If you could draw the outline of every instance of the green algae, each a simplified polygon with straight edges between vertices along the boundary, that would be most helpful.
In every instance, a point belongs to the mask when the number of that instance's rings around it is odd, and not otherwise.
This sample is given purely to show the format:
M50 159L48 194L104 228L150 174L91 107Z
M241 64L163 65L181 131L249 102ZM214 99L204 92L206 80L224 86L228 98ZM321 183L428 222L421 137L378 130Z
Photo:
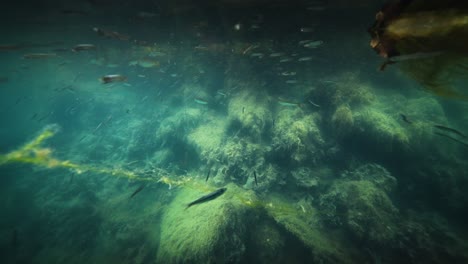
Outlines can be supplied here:
M221 263L230 262L237 263L241 261L245 254L246 249L247 223L250 223L249 208L241 200L236 198L241 194L243 199L253 198L253 194L241 190L233 184L229 184L225 193L216 199L208 202L196 205L186 209L187 204L196 199L206 194L200 191L187 189L180 190L176 197L171 203L162 218L161 229L161 243L158 250L157 259L157 263Z

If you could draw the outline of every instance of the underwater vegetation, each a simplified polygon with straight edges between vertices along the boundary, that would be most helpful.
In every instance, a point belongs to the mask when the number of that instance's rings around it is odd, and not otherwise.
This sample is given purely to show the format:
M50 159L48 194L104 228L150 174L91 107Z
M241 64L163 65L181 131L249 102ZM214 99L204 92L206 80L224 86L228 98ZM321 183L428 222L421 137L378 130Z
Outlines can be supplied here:
M438 51L436 40L456 37L436 26L421 36L425 29L413 23L432 17L446 22L448 32L454 29L456 20L465 25L462 7L440 13L439 4L431 2L421 10L422 0L405 1L410 5L375 26L376 36L400 52L387 57L382 68L389 67L385 75L375 72L372 52L367 45L368 37L362 25L355 29L349 19L366 23L358 6L371 4L369 0L355 2L333 1L284 4L277 1L262 10L263 1L223 1L223 5L211 2L170 1L152 10L138 10L118 23L106 18L120 19L121 14L107 11L94 21L92 12L60 12L65 17L72 13L98 24L57 29L47 36L64 42L23 42L0 44L2 62L0 118L5 129L0 130L0 209L0 256L5 263L418 263L468 263L467 215L468 209L468 155L467 106L413 88L423 83L429 90L442 83L462 80L464 69L449 52ZM407 73L414 72L418 84L391 70L395 62ZM62 31L75 33L69 40ZM424 49L425 40L435 48ZM233 10L225 7L243 2ZM445 21L440 15L454 15ZM337 7L356 5L346 10Z

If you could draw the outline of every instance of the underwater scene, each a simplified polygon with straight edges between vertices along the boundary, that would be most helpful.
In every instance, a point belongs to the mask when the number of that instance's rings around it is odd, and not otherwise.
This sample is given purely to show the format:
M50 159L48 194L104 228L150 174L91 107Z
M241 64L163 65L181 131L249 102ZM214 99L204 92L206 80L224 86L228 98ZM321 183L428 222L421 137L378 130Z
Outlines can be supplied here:
M428 263L468 263L468 44L468 2L449 0L268 0L67 0L16 1L2 4L0 46L0 263Z

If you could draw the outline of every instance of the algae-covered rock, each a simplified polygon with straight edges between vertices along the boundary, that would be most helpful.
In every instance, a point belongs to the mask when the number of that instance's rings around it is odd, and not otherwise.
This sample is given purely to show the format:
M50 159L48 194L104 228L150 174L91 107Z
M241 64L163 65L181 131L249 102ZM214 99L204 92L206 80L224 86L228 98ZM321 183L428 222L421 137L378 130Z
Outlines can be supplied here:
M320 197L320 204L322 208L322 215L326 222L333 225L343 226L357 239L366 243L376 243L381 244L391 243L398 232L399 213L389 197L388 193L393 190L396 185L396 179L389 174L384 168L377 165L369 164L371 165L365 165L350 173L344 173L343 178L334 182L329 191Z
M354 122L353 114L349 106L345 105L340 105L336 110L332 117L332 124L336 135L339 136L348 134L353 128Z
M228 102L228 118L233 121L240 123L240 128L245 136L257 140L265 131L266 125L270 123L272 119L271 110L268 105L268 97L264 94L259 94L246 90L240 92Z
M273 131L273 148L277 151L279 155L289 158L292 161L300 164L311 163L316 163L322 156L321 150L324 143L321 132L317 124L320 120L319 116L314 114L304 115L301 110L296 108L297 109L282 109L278 114Z
M394 190L397 184L396 178L392 176L388 170L381 166L377 164L369 163L370 164L365 164L359 167L352 171L345 171L342 175L343 178L351 180L364 180L372 182L378 188L383 190L389 194Z
M371 146L377 152L382 152L396 149L403 150L408 148L409 138L407 131L404 128L397 120L397 116L391 115L380 109L378 104L373 104L372 106L366 107L353 112L354 126L353 133L349 135L348 140L353 140L353 142L362 142L363 144Z
M248 200L254 194L245 192L233 184L228 184L226 193L211 201L186 208L187 204L208 193L207 192L186 188L180 190L176 197L169 206L162 218L161 229L161 243L158 252L157 263L240 263L246 255L247 225L251 220L248 207L238 197Z
M307 205L293 206L282 198L278 196L269 196L270 202L265 207L268 213L279 225L283 227L292 235L299 239L308 250L310 255L308 257L310 263L354 263L352 256L351 250L343 244L330 233L320 227L318 219L319 215L317 210L309 204Z
M188 143L194 147L199 154L202 160L209 161L219 157L213 157L212 153L218 150L221 146L224 137L226 132L226 121L221 119L213 118L204 124L199 126L193 131L188 135Z

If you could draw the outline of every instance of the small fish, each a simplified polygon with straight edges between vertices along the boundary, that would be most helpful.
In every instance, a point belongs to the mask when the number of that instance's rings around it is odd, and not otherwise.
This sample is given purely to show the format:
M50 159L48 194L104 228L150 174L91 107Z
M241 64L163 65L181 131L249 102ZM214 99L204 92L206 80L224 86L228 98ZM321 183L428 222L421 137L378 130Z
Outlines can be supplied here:
M283 63L293 61L293 59L288 57L280 59L280 61L278 62Z
M253 57L262 58L264 57L264 54L262 53L253 53L249 56Z
M445 134L439 132L435 132L433 133L439 136L445 137L451 139L453 141L465 146L466 147L468 147L468 143L466 143L460 140Z
M409 124L410 124L414 123L410 120L408 118L405 114L400 113L400 115L403 121Z
M99 123L97 127L93 130L92 134L94 134L103 126L101 125L105 125L109 123L112 119L112 115L110 115L106 120Z
M244 115L245 111L245 107L242 107L242 112Z
M222 195L228 189L226 188L221 188L212 192L197 199L193 201L187 205L186 209L196 204L198 204L213 200Z
M294 84L298 83L298 81L294 79L289 79L291 80L286 80L285 83L290 84Z
M74 52L78 52L82 51L95 50L96 48L96 46L92 44L79 44L72 48L73 53Z
M143 185L139 186L131 195L129 198L130 199L132 198L137 194L142 191L145 187L144 183Z
M208 103L208 101L204 99L198 97L193 100L198 104L205 105L209 104Z
M285 71L280 74L283 76L295 76L296 74L296 72L292 71Z
M308 100L309 103L314 106L318 108L320 108L320 105L319 105L315 103L310 100Z
M208 171L205 182L207 182L209 178L211 170L208 170Z
M255 181L255 185L258 186L257 178L256 171L253 171L253 173Z
M254 49L258 47L257 45L251 45L245 49L242 53L244 55L248 53L249 51Z
M113 74L109 75L106 75L98 79L102 82L101 83L105 84L115 82L123 82L127 81L127 77L124 76L119 74Z
M219 91L218 91L216 93L224 97L228 96L223 92Z
M93 30L94 31L99 35L107 38L111 38L124 41L127 41L131 38L128 36L115 31L109 31L94 27Z
M39 113L35 113L31 116L30 120L33 120L37 118L38 114Z
M57 54L55 53L30 53L28 54L23 55L24 60L25 59L45 59L50 58L57 57Z
M300 62L310 61L314 58L309 56L307 57L302 57L297 60Z
M315 41L309 42L303 45L303 47L308 48L314 49L317 48L323 44L324 42L320 40Z
M466 138L467 136L461 132L455 129L447 127L442 125L436 125L438 124L434 125L434 127L440 130L446 131L457 135L463 138Z
M274 52L276 53L272 53L268 56L273 57L280 57L285 55L285 53L281 52Z

